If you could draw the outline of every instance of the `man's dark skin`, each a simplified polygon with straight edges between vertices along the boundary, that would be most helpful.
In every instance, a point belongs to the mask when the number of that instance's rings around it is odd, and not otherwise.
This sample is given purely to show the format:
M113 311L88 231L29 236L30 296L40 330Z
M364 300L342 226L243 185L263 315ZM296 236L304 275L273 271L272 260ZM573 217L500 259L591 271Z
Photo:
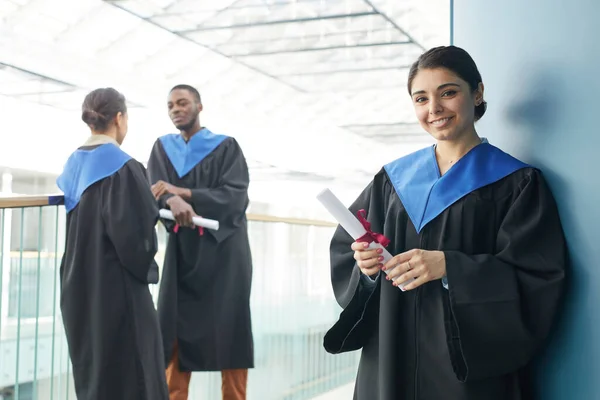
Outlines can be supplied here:
M176 128L180 130L180 133L186 142L196 133L201 130L199 115L203 108L201 102L190 91L183 89L175 89L169 94L168 101L168 108L169 116ZM192 219L196 214L190 204L187 202L191 200L191 193L190 189L178 187L159 179L151 188L153 194L157 200L165 194L173 194L166 202L172 212L177 223L182 226L187 227L194 227Z

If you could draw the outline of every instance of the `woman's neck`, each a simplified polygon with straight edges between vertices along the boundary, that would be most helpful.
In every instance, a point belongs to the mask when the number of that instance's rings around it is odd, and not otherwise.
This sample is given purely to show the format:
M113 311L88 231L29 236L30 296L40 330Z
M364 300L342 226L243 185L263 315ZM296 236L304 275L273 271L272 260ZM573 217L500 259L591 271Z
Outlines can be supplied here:
M458 140L452 141L438 141L436 145L436 157L439 168L442 174L446 171L472 149L481 143L482 141L475 131L471 134Z
M93 130L92 128L91 133L94 137L96 135L100 135L107 136L115 140L117 140L118 135L117 134L117 130L113 128L109 128L108 130L102 132Z

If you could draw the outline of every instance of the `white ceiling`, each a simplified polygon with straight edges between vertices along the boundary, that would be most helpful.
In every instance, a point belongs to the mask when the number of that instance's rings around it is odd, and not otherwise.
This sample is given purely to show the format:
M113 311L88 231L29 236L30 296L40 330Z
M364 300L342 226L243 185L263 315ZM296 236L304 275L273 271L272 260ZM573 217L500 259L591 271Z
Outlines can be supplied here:
M431 142L416 123L406 88L407 67L427 48L449 43L449 1L445 0L111 0L0 0L0 95L4 95L0 132L3 144L0 148L0 164L42 170L59 170L66 155L84 139L86 128L79 119L80 104L88 90L111 85L125 94L130 104L130 133L124 147L135 157L144 161L155 138L174 129L166 115L166 95L172 85L185 82L200 89L205 109L201 116L203 124L216 131L238 138L250 163L252 180L267 183L289 179L327 186L362 187L384 163ZM40 145L37 150L27 149L33 142ZM39 155L51 161L39 162ZM47 119L31 119L43 114Z

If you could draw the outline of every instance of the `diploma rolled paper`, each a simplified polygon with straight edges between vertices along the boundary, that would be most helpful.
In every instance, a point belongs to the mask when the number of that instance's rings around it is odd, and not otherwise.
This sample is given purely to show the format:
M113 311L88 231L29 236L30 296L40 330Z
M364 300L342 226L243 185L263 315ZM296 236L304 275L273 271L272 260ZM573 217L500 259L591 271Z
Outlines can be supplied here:
M344 230L355 240L362 238L369 233L360 222L329 189L325 189L316 197L337 221ZM369 245L369 249L381 248L383 251L381 255L384 257L382 264L384 264L390 260L393 256L386 250L384 246L376 242L371 242ZM407 282L406 282L398 286L402 291ZM384 271L387 275L390 271Z
M214 230L219 230L219 221L200 217L193 217L193 222L195 226L201 227ZM161 218L170 220L175 221L172 211L165 209L160 209L159 214Z

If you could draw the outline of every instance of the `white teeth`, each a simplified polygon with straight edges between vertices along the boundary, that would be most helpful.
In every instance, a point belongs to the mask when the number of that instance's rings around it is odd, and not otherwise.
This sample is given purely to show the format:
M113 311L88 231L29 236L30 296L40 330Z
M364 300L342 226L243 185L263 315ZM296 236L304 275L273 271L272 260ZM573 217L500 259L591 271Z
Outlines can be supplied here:
M443 124L449 120L449 118L442 118L444 119L435 120L437 121L432 121L431 124L435 125L439 125Z

